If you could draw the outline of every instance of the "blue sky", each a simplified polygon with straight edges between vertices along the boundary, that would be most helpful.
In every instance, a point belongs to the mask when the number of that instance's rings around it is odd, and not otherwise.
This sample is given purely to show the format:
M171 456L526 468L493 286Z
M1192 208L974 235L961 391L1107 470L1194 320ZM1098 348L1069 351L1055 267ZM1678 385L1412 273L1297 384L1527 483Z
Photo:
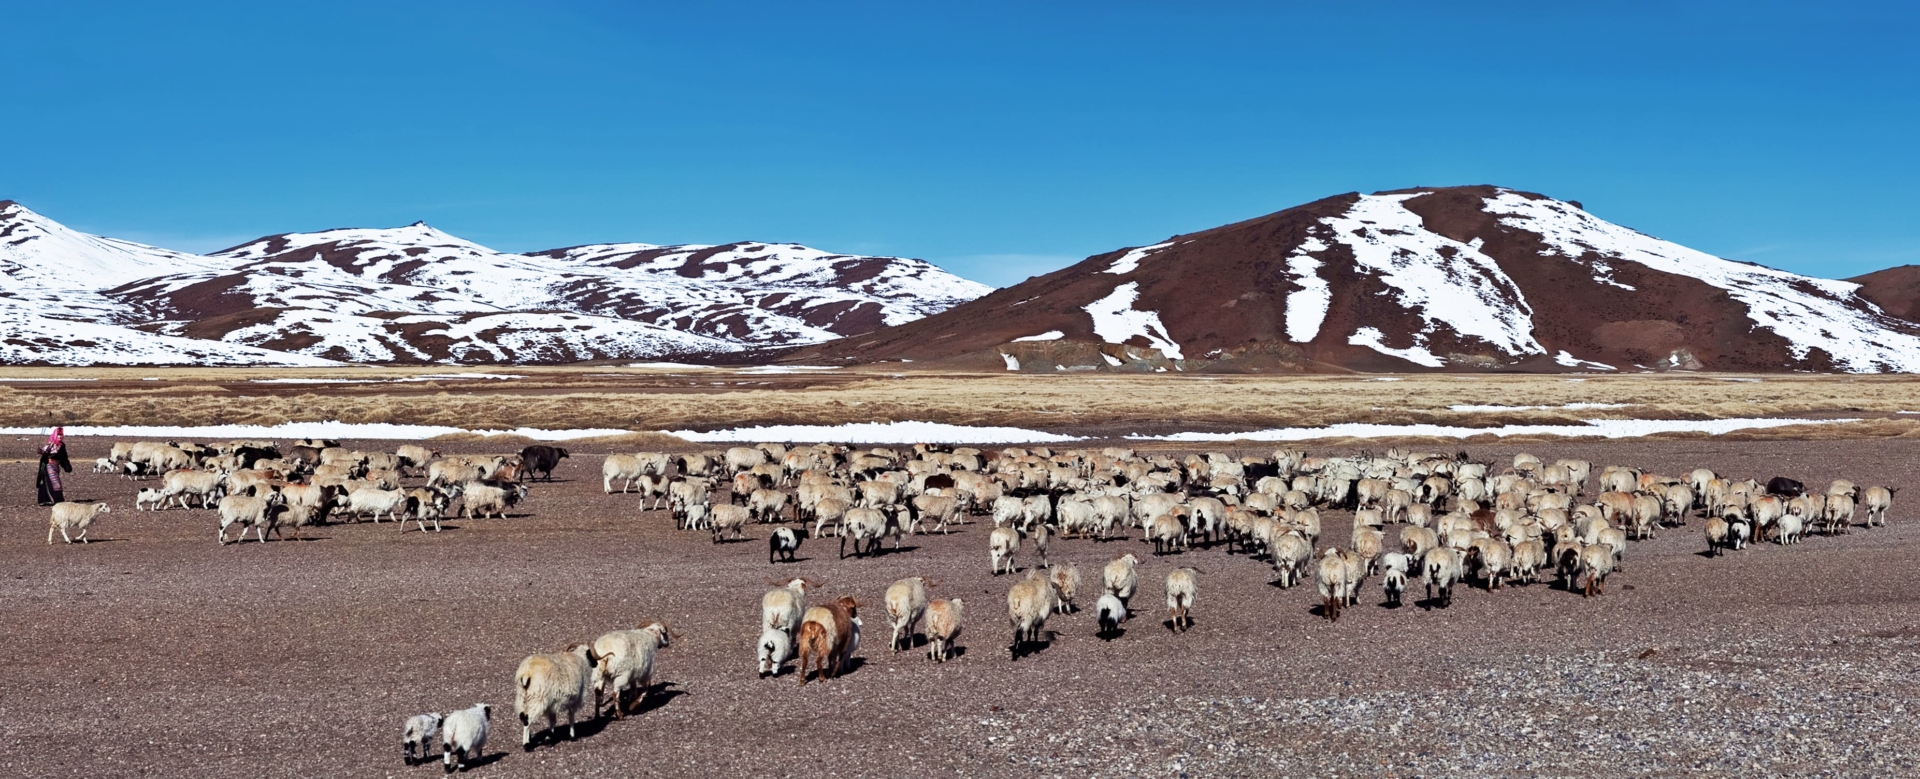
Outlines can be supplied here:
M922 256L985 282L1006 285L1090 255L1247 218L1340 192L1488 182L1580 201L1601 217L1717 254L1830 277L1919 261L1920 15L1912 4L1610 3L1575 9L1544 3L971 3L935 10L912 4L481 2L11 4L0 69L0 198L14 198L77 229L201 251L280 231L404 224L418 219L501 250L527 250L591 242L793 241L838 251Z

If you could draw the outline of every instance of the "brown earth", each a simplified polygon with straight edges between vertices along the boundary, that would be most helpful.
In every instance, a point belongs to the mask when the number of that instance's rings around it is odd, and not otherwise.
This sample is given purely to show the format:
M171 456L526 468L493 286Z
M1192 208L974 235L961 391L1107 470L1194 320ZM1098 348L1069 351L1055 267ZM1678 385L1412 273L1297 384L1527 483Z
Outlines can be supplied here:
M1847 279L1862 286L1858 294L1894 316L1913 321L1920 321L1920 266L1904 265L1878 271Z
M1452 608L1383 608L1377 578L1337 624L1316 616L1310 590L1272 588L1266 565L1214 548L1154 559L1140 542L1055 540L1051 555L1089 573L1122 550L1143 555L1142 584L1125 636L1102 643L1086 613L1054 617L1052 643L1016 663L1005 658L1004 595L1012 579L988 575L982 526L908 539L904 549L871 559L836 559L831 542L807 541L794 565L767 565L764 526L751 526L748 542L717 545L598 487L598 459L583 447L508 520L450 521L443 533L398 533L390 523L321 527L308 541L214 546L209 512L133 512L131 483L83 472L73 475L69 495L112 503L89 545L45 545L45 510L30 504L32 438L0 438L0 544L0 649L13 659L0 698L0 762L18 776L427 776L439 768L401 766L397 732L407 715L489 701L495 708L483 776L613 775L896 776L1912 775L1920 765L1910 702L1920 690L1920 528L1898 508L1892 527L1702 558L1698 522L1634 544L1602 597L1588 600L1546 585L1460 590ZM680 636L660 657L661 689L642 715L581 727L581 738L520 753L508 682L519 657L651 619L666 619ZM1787 474L1815 484L1842 475L1866 484L1913 485L1920 452L1911 441L1763 443L1710 440L1536 445L1534 453L1641 465L1669 473L1704 465L1739 477ZM867 603L860 665L842 678L797 688L791 674L763 681L752 672L759 598L768 576L803 574ZM944 665L888 650L880 596L888 581L919 573L940 581L934 594L968 601L964 655ZM1202 570L1194 630L1176 637L1161 624L1161 578L1176 564ZM1328 513L1326 542L1343 543L1346 513ZM83 463L106 441L77 439L70 446ZM1506 458L1512 447L1472 447L1475 457Z

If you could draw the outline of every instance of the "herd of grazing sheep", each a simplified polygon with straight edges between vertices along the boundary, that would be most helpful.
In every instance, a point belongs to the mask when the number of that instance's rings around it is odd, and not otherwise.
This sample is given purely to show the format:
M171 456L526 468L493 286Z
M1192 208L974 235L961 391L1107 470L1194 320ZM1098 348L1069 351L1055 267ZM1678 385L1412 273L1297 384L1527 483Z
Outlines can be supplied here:
M1810 533L1833 534L1885 524L1895 491L1836 479L1823 493L1786 478L1735 481L1701 468L1680 476L1522 454L1501 466L1457 456L1407 451L1325 458L1286 448L1265 456L1139 454L1129 449L1073 450L915 447L911 450L764 444L696 454L613 454L602 461L602 492L639 493L641 511L667 508L677 529L709 534L715 544L767 523L768 562L791 561L804 539L837 538L839 557L877 555L909 534L947 533L960 524L992 522L985 536L990 575L1019 574L1022 556L1034 561L1007 591L1008 655L1016 661L1043 639L1050 615L1078 613L1081 575L1077 565L1048 563L1050 540L1128 538L1136 529L1155 557L1216 547L1260 561L1283 589L1314 580L1323 616L1332 621L1358 601L1367 578L1378 577L1386 604L1398 607L1409 588L1422 587L1428 608L1450 606L1454 586L1475 581L1488 590L1550 578L1589 597L1600 595L1632 542L1703 517L1708 557L1764 541L1795 545ZM136 507L216 509L221 544L233 524L258 538L343 517L414 521L422 532L445 516L498 517L527 497L527 479L548 478L567 450L533 445L516 455L449 456L412 444L391 453L350 451L331 441L302 440L284 449L268 442L236 441L221 445L116 444L95 470L160 481L136 497ZM651 687L656 653L671 642L666 625L656 622L523 660L512 678L524 749L567 719L569 739L591 689L591 717L602 716L607 695L618 718ZM820 583L805 576L776 579L763 597L756 653L760 676L778 676L796 659L799 684L840 676L859 649L862 603L850 595L809 603ZM916 575L893 583L883 594L892 650L910 649L923 634L930 661L951 660L965 618L962 599L931 599L936 581ZM446 770L461 768L484 747L490 707L479 705L445 715L425 714L406 720L403 751L408 763L424 760L437 735ZM1142 550L1119 554L1100 571L1094 634L1110 641L1133 613L1130 602L1140 587ZM1200 570L1181 565L1163 579L1169 628L1177 634L1191 626ZM80 541L105 504L56 504L49 530ZM1350 541L1321 548L1321 510L1352 510ZM402 487L408 473L424 477L424 487Z

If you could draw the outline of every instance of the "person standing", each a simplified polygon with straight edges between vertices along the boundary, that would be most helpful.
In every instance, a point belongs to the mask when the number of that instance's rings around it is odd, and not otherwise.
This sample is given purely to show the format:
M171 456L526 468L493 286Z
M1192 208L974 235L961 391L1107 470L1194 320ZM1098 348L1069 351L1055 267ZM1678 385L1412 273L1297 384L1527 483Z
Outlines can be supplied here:
M54 427L46 444L40 448L39 468L37 478L39 505L47 506L64 501L63 487L61 471L72 473L72 467L64 444L62 427Z

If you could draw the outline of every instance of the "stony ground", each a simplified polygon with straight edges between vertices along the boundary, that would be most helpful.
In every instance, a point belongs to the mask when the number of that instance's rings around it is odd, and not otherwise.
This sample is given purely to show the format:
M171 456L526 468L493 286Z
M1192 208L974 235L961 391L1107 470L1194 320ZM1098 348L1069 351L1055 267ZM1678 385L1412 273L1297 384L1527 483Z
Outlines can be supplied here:
M390 523L322 527L306 541L216 546L210 512L134 513L131 483L78 473L68 496L112 503L88 546L45 545L45 510L32 505L31 465L0 464L0 651L13 660L0 692L0 774L27 776L429 776L439 768L402 766L397 733L406 715L492 702L494 734L479 775L1006 776L1315 776L1920 775L1915 703L1920 671L1920 523L1896 507L1892 527L1705 559L1697 523L1633 545L1605 595L1591 600L1544 585L1459 592L1452 608L1383 608L1377 578L1337 624L1318 617L1310 590L1271 587L1266 565L1213 548L1156 559L1137 541L1055 541L1053 560L1077 562L1087 574L1124 550L1146 557L1136 618L1116 641L1100 641L1087 614L1054 617L1052 643L1015 663L1007 660L1004 597L1011 578L989 576L982 527L909 539L901 552L840 561L830 540L808 542L795 565L767 565L764 527L750 527L750 541L717 545L598 487L598 458L580 452L512 518L450 523L442 534L398 533ZM658 688L640 716L582 725L579 738L520 752L509 679L520 657L656 618L681 636L662 654ZM1682 442L1531 445L1531 452L1678 471L1704 465L1732 475L1912 485L1920 444L1898 439L1867 442ZM860 666L841 678L800 688L791 674L764 681L752 672L759 597L774 574L811 576L871 604ZM940 581L934 595L967 600L966 654L944 665L887 650L881 596L888 582L919 573ZM1178 637L1165 629L1160 580L1176 564L1202 570L1195 629ZM34 441L5 439L0 458L25 458ZM1326 541L1345 542L1345 513L1332 513ZM75 440L76 459L90 460L106 443ZM1475 456L1511 456L1512 448L1472 447Z

